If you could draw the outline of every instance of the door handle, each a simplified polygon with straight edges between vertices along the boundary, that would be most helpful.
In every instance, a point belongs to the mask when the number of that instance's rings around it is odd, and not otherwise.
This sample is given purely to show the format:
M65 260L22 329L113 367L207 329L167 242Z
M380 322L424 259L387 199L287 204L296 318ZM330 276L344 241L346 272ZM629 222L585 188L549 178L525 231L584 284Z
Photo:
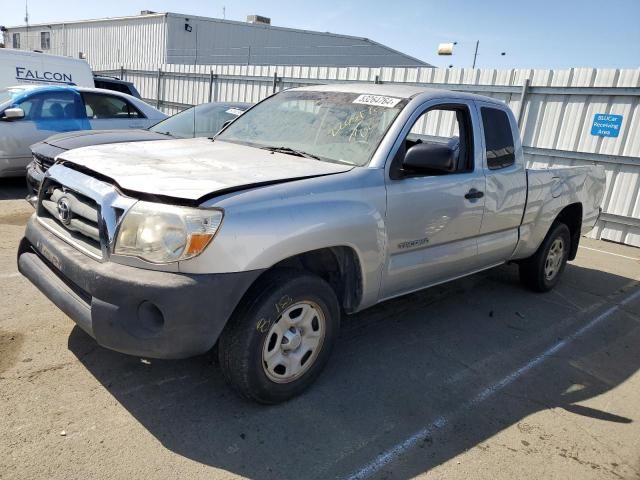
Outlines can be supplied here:
M474 188L472 188L465 194L465 198L469 200L473 200L482 198L484 196L484 192L478 190Z

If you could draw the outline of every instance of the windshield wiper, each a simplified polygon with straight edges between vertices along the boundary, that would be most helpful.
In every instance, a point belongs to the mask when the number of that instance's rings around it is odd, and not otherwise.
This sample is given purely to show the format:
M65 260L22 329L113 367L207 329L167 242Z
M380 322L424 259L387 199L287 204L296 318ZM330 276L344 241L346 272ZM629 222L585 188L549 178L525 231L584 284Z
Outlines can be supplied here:
M318 160L322 160L320 157L303 151L294 149L288 147L280 146L282 147L270 146L259 147L261 149L268 150L274 152L282 153L306 158Z

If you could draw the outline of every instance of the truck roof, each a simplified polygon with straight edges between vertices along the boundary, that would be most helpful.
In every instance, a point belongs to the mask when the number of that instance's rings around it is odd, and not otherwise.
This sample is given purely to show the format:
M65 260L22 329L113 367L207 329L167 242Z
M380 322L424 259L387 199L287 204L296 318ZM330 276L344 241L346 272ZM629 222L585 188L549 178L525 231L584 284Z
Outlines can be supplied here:
M417 86L397 84L387 84L357 83L337 83L299 87L290 90L308 91L341 92L389 96L406 99L414 98L420 95L424 96L425 100L431 97L441 97L444 95L455 98L476 100L494 103L502 105L505 103L490 97L463 92Z

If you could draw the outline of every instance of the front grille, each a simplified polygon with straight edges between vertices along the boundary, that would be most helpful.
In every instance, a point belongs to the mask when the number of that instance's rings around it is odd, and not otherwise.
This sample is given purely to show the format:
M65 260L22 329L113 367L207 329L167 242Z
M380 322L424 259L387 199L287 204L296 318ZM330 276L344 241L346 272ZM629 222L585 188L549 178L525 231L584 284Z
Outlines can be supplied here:
M96 201L75 191L54 182L48 181L41 192L37 214L41 221L54 230L57 234L87 253L97 258L102 258L102 253L99 229L100 208Z
M34 152L33 156L36 163L44 173L46 171L54 164L54 159L41 154L35 154Z

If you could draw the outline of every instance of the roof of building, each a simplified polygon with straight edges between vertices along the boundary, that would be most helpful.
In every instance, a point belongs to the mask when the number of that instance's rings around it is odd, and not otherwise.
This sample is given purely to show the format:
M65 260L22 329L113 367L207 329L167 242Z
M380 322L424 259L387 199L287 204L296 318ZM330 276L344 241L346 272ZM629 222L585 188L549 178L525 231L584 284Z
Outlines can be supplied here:
M150 14L114 17L106 17L94 19L86 19L67 21L63 21L47 22L27 25L29 28L48 27L59 25L64 25L101 22L105 22L123 20L130 20L143 18L162 17L169 15L169 13L152 13ZM13 26L5 27L9 30L26 28L26 25L15 25Z

